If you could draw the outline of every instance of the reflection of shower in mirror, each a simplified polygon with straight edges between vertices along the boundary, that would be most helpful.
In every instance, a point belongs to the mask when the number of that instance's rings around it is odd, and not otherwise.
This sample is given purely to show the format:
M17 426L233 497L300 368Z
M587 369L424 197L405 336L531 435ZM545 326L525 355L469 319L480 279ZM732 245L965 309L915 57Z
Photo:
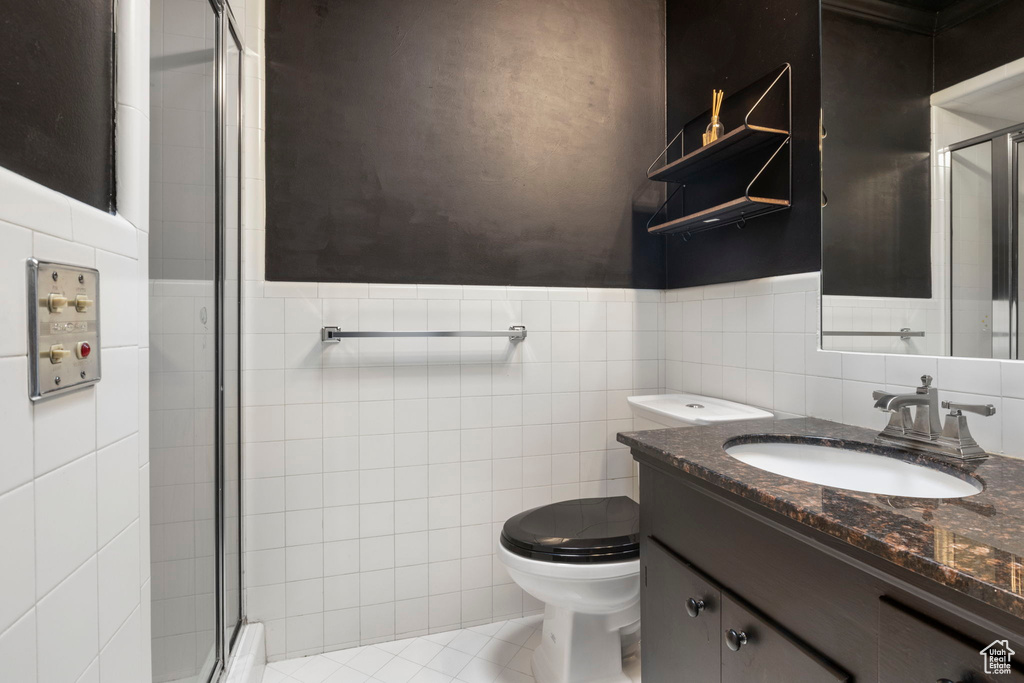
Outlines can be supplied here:
M833 350L1011 359L1024 358L1019 345L1021 279L1016 269L1020 250L1022 144L1024 140L1024 60L1006 46L1004 64L992 70L971 74L972 45L957 39L964 31L946 33L944 27L928 31L852 19L827 7L823 15L823 116L830 135L823 145L823 188L830 200L822 215L822 348ZM912 330L914 335L900 335L899 330Z

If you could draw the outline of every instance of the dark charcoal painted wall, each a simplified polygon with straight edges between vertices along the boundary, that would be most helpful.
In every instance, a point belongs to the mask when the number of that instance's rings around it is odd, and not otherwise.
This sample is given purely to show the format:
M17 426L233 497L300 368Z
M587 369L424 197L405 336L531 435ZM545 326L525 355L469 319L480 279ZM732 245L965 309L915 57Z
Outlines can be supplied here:
M823 14L822 102L828 136L824 144L823 187L830 200L823 212L823 292L828 295L930 297L930 192L929 179L932 37L867 22L826 10Z
M664 144L664 6L662 0L517 0L513 2L422 0L269 0L267 36L267 279L274 280L622 287L663 287L664 279L663 239L647 235L642 225L660 202L662 189L644 180L647 167Z
M113 52L113 0L48 0L44 1L0 0L0 165L58 191L103 210L113 210L114 191L113 158L114 107Z
M935 40L935 90L940 90L1020 58L1024 57L1024 39L1022 35L1024 24L1024 3L1020 0L1004 0L1004 1L960 24L938 34Z
M721 87L728 94L754 81L784 62L793 64L793 209L754 219L742 230L730 226L700 234L685 243L678 237L669 237L667 259L668 287L682 287L818 270L820 266L820 179L818 145L820 87L818 3L811 0L705 0L667 0L667 132L671 138L683 124L710 106L710 90ZM722 110L726 129L737 126L742 119Z

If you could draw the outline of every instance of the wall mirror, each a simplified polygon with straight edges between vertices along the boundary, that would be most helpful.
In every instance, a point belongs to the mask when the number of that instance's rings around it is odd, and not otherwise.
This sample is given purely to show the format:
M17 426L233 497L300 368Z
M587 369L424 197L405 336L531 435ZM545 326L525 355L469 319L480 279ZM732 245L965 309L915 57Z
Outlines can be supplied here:
M822 347L837 350L1024 360L1024 287L1021 228L1024 221L1024 47L1017 32L1024 21L1024 3L1020 0L822 0Z

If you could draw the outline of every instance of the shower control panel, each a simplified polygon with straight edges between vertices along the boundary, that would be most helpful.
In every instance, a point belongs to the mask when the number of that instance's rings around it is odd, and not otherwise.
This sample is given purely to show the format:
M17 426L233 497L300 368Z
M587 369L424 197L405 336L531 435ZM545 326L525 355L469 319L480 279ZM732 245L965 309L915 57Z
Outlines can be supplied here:
M34 401L78 390L96 383L101 377L99 323L99 272L95 269L65 264L29 259L27 265L28 310L29 326L29 398Z

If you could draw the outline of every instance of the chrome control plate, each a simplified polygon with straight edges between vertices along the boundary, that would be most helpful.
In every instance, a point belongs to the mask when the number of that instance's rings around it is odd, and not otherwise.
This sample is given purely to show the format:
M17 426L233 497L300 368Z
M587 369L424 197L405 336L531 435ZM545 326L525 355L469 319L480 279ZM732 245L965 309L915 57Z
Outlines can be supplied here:
M34 401L82 389L99 381L101 377L99 314L99 272L95 269L66 264L28 259L27 266L29 366L29 398Z

